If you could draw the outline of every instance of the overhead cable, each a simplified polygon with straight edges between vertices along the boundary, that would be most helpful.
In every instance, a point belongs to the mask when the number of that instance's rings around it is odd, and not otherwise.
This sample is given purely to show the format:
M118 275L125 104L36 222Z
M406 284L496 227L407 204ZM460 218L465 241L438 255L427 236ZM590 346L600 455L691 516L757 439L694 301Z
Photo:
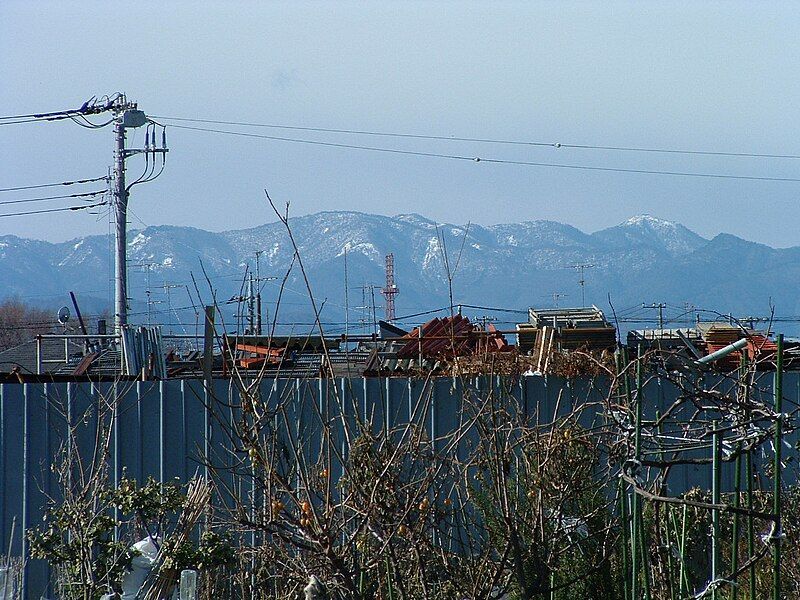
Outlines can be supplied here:
M16 120L12 120L0 121L0 126L9 125L32 122L45 122L61 120L70 118L73 116L70 114L48 117L37 118L35 117Z
M53 183L33 185L4 188L0 188L0 192L16 191L45 188L50 187L75 185L100 181L106 181L109 179L106 175L101 177L83 179L71 181Z
M89 205L65 207L60 208L46 209L13 213L0 214L0 218L6 217L10 217L48 213L68 211L74 211L95 208L109 204L106 202L100 202Z
M69 118L77 122L76 117L84 120L88 124L82 126L94 128L103 127L112 121L101 125L92 123L86 119L86 115L99 114L107 111L113 108L115 102L119 99L125 96L119 92L111 95L105 95L99 98L95 96L85 101L80 108L38 113L0 116L0 125L7 125L39 121L48 121L65 119Z
M569 143L468 137L369 131L365 130L294 126L247 122L160 116L156 118L168 121L176 121L277 129L284 130L371 136L414 139L469 142L509 145L595 150L633 152L737 157L793 159L800 159L800 154L761 153L699 150L607 145L573 144Z
M53 117L66 118L72 114L81 114L81 109L74 109L72 110L55 111L40 113L36 113L16 115L0 116L0 121L8 120L27 119L45 119Z
M321 141L232 131L172 124L173 128L236 136L338 148L362 150L385 153L466 161L470 162L578 170L687 177L721 179L783 182L800 182L800 178L739 175L729 174L675 171L608 167L502 159L408 150Z
M47 201L59 199L80 198L86 198L93 197L107 193L107 190L100 190L98 191L72 194L68 195L59 195L44 197L33 198L13 200L4 201L0 201L0 205L18 204L36 202Z

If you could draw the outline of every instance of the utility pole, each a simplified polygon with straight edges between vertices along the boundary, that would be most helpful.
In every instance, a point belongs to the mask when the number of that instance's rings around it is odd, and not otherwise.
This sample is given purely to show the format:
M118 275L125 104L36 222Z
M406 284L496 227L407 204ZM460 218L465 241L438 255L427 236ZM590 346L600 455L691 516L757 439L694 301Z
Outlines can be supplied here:
M685 312L687 321L687 328L691 328L694 324L693 315L695 310L695 306L688 302L684 302L684 308Z
M255 314L254 281L254 276L250 272L248 280L248 295L247 299L248 321L248 332L251 336L255 334Z
M263 250L259 250L255 252L256 260L256 277L258 284L255 300L256 304L256 335L260 336L262 333L262 312L261 297L260 256L263 252Z
M375 295L375 289L379 286L371 286L370 289L371 295L372 315L373 331L373 335L377 335L377 331L378 331L376 314Z
M261 335L262 329L262 321L261 282L272 281L277 280L277 277L262 277L258 274L260 267L258 260L260 252L256 252L257 264L257 271L256 275L249 271L249 265L246 273L247 287L247 291L246 295L239 295L231 297L226 304L238 303L236 304L246 303L247 311L247 335ZM237 324L242 314L237 309Z
M263 286L262 282L274 281L278 279L276 276L261 277L260 272L260 256L264 250L255 251L256 261L256 274L250 285L255 284L255 293L251 292L252 301L255 306L254 310L255 314L255 329L253 333L260 336L262 333L262 304L261 291Z
M185 286L174 284L170 284L169 282L165 281L161 287L166 294L167 298L167 310L168 318L170 319L168 333L171 334L173 333L172 326L172 310L170 289L179 289ZM182 323L176 311L174 317L178 320L178 324L183 327ZM185 327L184 330L185 333Z
M647 305L643 304L642 306L643 308L658 309L658 317L659 329L664 329L663 309L667 307L665 303L652 303L651 305Z
M349 305L348 282L347 253L347 246L345 245L343 249L344 251L344 285L345 307L345 338L348 342L345 346L346 351L349 350Z
M119 95L110 108L114 115L115 154L113 184L115 223L115 328L118 334L127 323L127 266L126 261L127 239L127 211L129 192L133 185L154 179L161 173L155 174L155 156L160 153L162 160L162 171L167 151L165 134L162 127L162 144L160 148L156 147L156 124L147 117L144 112L138 109L136 103L128 102L124 95ZM146 153L145 173L134 182L126 186L126 158L140 153ZM126 129L136 128L148 125L144 149L126 149ZM150 132L152 128L152 144L150 140ZM153 167L149 168L151 156Z

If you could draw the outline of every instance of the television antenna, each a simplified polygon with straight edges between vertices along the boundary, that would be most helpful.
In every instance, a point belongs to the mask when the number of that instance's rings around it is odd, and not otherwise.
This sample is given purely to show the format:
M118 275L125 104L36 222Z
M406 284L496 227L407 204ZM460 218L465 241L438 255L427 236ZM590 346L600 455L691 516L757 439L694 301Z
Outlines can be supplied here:
M574 264L564 268L568 268L578 270L580 275L578 282L581 289L581 295L582 301L581 307L586 307L585 294L585 282L586 284L585 271L587 269L593 268L596 266L593 264Z

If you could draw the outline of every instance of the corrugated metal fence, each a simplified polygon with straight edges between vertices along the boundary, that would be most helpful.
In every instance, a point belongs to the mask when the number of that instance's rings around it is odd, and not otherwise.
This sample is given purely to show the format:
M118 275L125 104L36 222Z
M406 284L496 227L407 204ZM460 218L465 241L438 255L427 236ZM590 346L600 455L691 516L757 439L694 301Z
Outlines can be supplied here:
M225 445L225 438L207 407L208 394L200 380L169 380L161 382L12 384L0 384L0 547L8 547L13 522L17 520L11 552L18 557L28 554L23 531L41 523L42 513L48 497L57 493L57 479L50 466L59 461L58 453L67 451L67 423L81 424L76 441L79 451L88 452L93 448L98 405L116 398L116 411L110 451L111 480L116 482L125 468L129 477L142 481L151 475L160 480L178 478L185 482L202 467L198 457ZM261 382L261 393L265 397L279 397L298 407L294 414L301 415L308 401L321 403L334 385L347 405L356 407L363 417L391 427L411 419L414 400L424 393L431 393L430 409L420 417L432 440L458 426L462 391L460 382L445 377L427 381L417 378L367 379L369 378L325 380L278 379ZM518 399L521 409L545 423L551 421L554 409L565 415L574 403L601 400L607 395L603 380L528 377L513 379L498 377L481 377L470 380L468 386L479 394L494 390ZM49 572L44 561L29 561L25 578L25 598L47 597ZM645 389L647 413L664 410L680 395L677 387L652 380ZM669 478L674 491L696 485L707 486L710 480L708 468L690 466L674 471ZM800 400L800 374L794 373L785 376L785 394L792 403ZM215 397L235 401L237 393L229 380L215 380L212 387ZM723 476L728 488L732 478L729 472ZM297 416L298 429L302 427L303 416Z

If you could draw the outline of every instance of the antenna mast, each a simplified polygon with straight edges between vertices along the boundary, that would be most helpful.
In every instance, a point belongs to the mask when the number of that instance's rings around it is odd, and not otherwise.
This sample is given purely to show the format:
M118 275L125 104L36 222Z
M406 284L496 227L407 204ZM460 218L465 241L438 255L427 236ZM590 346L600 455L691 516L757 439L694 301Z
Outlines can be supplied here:
M578 270L580 274L580 279L579 277L578 283L581 289L581 307L586 307L585 290L586 279L585 276L585 270L596 267L594 264L574 264L565 268L570 268Z
M399 287L395 284L394 273L394 257L392 252L385 256L386 266L386 285L380 292L386 298L385 313L386 321L390 322L396 319L394 298L399 292Z

